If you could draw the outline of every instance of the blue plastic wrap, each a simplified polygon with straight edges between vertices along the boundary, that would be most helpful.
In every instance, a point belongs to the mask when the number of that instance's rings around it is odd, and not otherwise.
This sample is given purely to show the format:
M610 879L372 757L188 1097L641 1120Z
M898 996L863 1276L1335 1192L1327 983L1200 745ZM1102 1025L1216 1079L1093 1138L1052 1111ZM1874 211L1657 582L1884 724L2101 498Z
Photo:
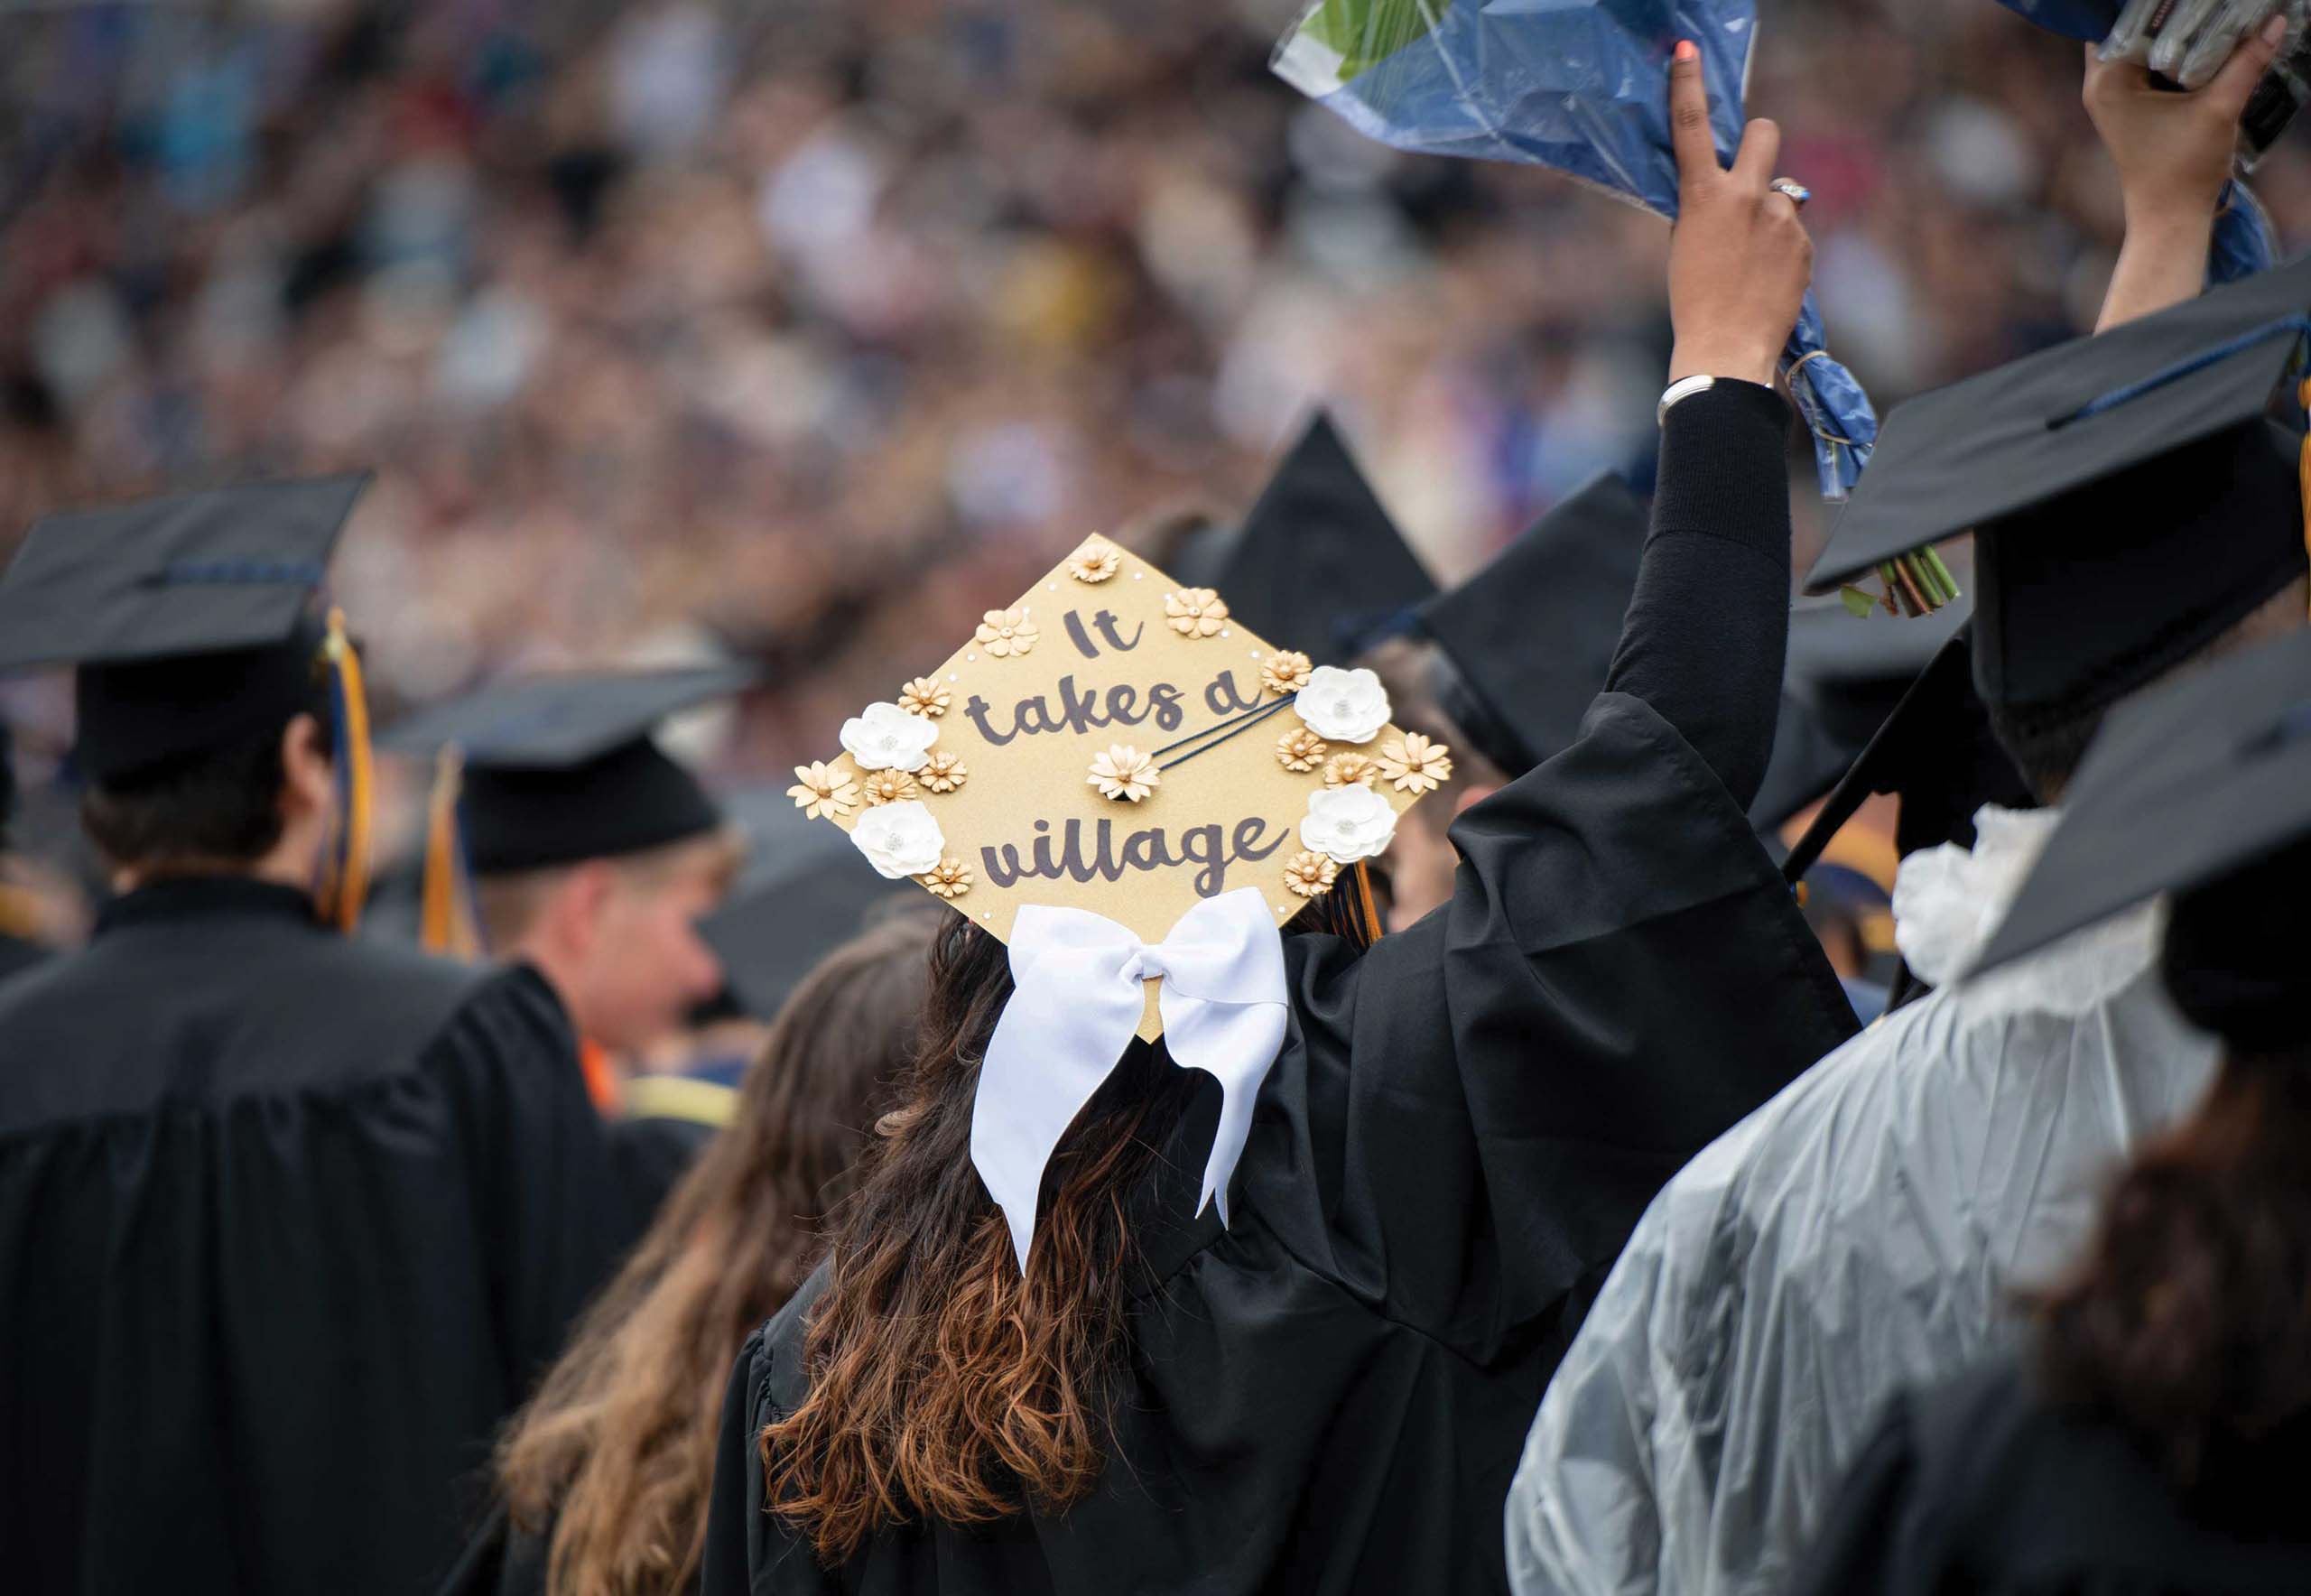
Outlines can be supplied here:
M1692 39L1701 51L1720 156L1730 161L1744 121L1743 97L1758 23L1751 0L1316 0L1279 42L1272 66L1280 77L1374 139L1407 151L1508 161L1553 168L1668 218L1677 212L1677 176L1667 117L1667 67L1676 41ZM1877 435L1876 417L1858 380L1825 353L1819 311L1809 292L1782 363L1792 394L1814 436L1824 496L1840 499L1858 478Z
M2266 212L2245 185L2235 181L2227 188L2211 247L2208 276L2211 283L2228 283L2269 268L2278 261L2279 250L2276 234ZM2000 0L2003 5L2043 27L2087 42L2099 42L2106 38L2122 9L2121 0Z

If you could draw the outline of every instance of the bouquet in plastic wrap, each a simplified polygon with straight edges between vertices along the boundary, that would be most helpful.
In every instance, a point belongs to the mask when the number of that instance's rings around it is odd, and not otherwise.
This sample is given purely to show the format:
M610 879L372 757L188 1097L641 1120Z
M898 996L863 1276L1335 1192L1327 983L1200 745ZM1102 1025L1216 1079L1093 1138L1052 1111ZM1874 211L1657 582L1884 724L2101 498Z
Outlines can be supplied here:
M2100 45L2102 59L2139 61L2158 77L2186 89L2201 88L2220 70L2238 46L2275 14L2285 14L2289 28L2278 60L2254 93L2241 119L2239 169L2249 172L2306 102L2311 102L2311 0L2001 0L2010 9L2049 30ZM2233 281L2274 264L2279 249L2269 220L2245 185L2234 180L2225 193L2210 259L2210 277L2216 283Z
M1721 158L1737 148L1744 118L1742 101L1758 26L1754 0L1315 0L1278 43L1272 65L1279 76L1373 139L1407 151L1508 161L1553 168L1670 219L1678 210L1677 172L1667 115L1668 65L1676 42L1691 39L1700 51ZM1818 307L1809 292L1780 366L1792 395L1814 437L1824 496L1841 500L1859 477L1877 435L1876 417L1858 380L1826 353ZM1885 573L1889 601L1907 610L1935 608L1956 593L1948 572L1929 551Z

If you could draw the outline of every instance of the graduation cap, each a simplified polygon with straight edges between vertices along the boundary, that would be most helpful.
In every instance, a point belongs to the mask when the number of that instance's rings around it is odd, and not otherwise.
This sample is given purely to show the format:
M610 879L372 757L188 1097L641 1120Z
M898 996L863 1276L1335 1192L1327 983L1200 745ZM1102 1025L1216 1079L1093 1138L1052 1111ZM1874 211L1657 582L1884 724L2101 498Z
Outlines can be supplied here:
M2065 793L2063 817L1976 967L1977 972L2005 964L2164 891L2177 895L2164 957L2168 987L2194 1021L2247 1046L2279 1046L2302 1038L2311 1023L2311 1007L2304 1005L2301 960L2311 942L2311 634L2297 633L2195 670L2115 709L2106 720Z
M1647 527L1645 506L1618 476L1604 472L1545 515L1481 570L1457 587L1424 601L1415 611L1415 625L1442 650L1444 672L1435 689L1440 705L1485 757L1513 778L1568 747L1610 671L1637 576Z
M247 484L47 516L37 523L0 582L0 672L70 663L76 671L77 765L100 784L131 783L244 736L279 727L320 701L324 623L315 603L342 526L369 478L357 474L307 480Z
M1772 833L1832 789L1852 766L1910 688L1972 613L1971 600L1963 598L1928 616L1895 624L1872 617L1856 617L1839 599L1800 600L1791 608L1785 677L1773 747L1749 820L1760 832Z
M1982 697L2020 728L2057 724L2106 707L2209 644L2306 571L2300 468L2302 424L2294 388L2311 301L2311 258L2232 284L2106 333L2073 341L1909 402L1889 416L1873 459L1807 580L1813 592L1862 576L1903 552L1976 530L1974 674Z
M1242 626L1263 636L1287 640L1321 665L1350 659L1436 590L1434 582L1381 505L1327 413L1316 413L1240 524L1211 524L1183 539L1166 566L1176 583L1220 591Z
M1251 629L1225 594L1180 582L1105 538L1091 538L1007 608L988 611L945 662L844 724L838 756L798 767L790 796L807 817L832 821L886 880L911 879L1008 946L1013 987L988 1044L974 1092L973 1164L1006 1217L1019 1261L1027 1257L1042 1175L1065 1128L1134 1043L1164 1037L1173 1062L1210 1072L1223 1093L1220 1124L1204 1172L1204 1193L1227 1218L1228 1185L1261 1081L1282 1045L1289 1002L1280 929L1310 909L1355 905L1369 933L1376 918L1361 863L1386 851L1402 812L1452 777L1452 751L1390 724L1391 703L1376 672L1326 666Z
M1986 803L2011 808L2035 807L2035 800L1992 734L1986 711L1976 695L1969 665L1969 627L1950 636L1907 691L1828 797L1784 863L1786 877L1801 880L1839 830L1873 793L1892 793L1901 800L1895 846L1901 856L1945 842L1972 845L1973 813Z
M404 753L454 750L461 789L456 806L469 868L478 875L495 875L636 853L721 829L725 817L691 773L659 749L651 733L659 723L682 710L738 691L756 678L748 667L712 666L637 672L583 672L539 676L502 683L411 717L385 734L385 747Z

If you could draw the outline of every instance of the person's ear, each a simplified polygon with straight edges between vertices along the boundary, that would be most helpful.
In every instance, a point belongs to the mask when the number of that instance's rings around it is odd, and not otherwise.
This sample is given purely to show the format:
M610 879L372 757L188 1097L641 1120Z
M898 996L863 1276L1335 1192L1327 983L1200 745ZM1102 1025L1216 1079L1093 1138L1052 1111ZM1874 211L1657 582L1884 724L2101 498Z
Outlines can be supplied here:
M1454 801L1452 812L1455 819L1470 807L1500 790L1500 784L1471 782L1465 784Z
M564 944L578 951L589 951L599 939L608 917L609 901L617 887L615 868L606 860L589 860L574 868L555 896L554 913Z
M335 772L329 752L323 743L318 720L311 713L300 713L292 719L282 734L281 757L284 778L281 802L284 820L292 823L311 815L324 813L334 800Z

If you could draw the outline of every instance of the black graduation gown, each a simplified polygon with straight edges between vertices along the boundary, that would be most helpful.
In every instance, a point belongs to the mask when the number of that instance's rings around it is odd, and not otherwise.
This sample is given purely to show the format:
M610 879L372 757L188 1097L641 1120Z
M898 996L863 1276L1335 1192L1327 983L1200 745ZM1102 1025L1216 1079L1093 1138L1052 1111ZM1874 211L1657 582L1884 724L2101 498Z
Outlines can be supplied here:
M314 923L302 893L244 878L157 883L108 907L89 949L14 981L0 996L0 1586L40 1592L419 1592L454 1554L469 1475L609 1261L608 1158L561 1007L533 970L490 974L337 936Z
M0 983L44 961L49 951L38 943L9 933L0 933Z
M1957 1591L1986 1596L2297 1596L2311 1589L2311 1511L2304 1504L2303 1481L2311 1475L2311 1421L2299 1419L2252 1451L2214 1459L2200 1490L2183 1497L2133 1437L2112 1423L2055 1409L2043 1399L2028 1372L2009 1358L1933 1390L1898 1396L1853 1467L1793 1589L1804 1596L1942 1596Z
M1582 1314L1650 1197L1691 1155L1852 1032L1852 1012L1784 883L1711 766L1644 701L1609 691L1592 708L1581 741L1462 816L1452 833L1463 858L1452 903L1361 956L1326 935L1287 936L1295 1011L1239 1165L1232 1230L1191 1211L1218 1102L1209 1089L1167 1150L1140 1234L1154 1280L1134 1304L1128 1384L1114 1413L1117 1458L1097 1491L1060 1517L1016 1517L979 1533L935 1525L881 1537L832 1574L766 1513L756 1434L805 1394L802 1324L824 1273L748 1342L737 1363L724 1415L703 1580L707 1596L812 1592L1304 1593L1308 1596L1505 1590L1502 1508L1530 1417Z

